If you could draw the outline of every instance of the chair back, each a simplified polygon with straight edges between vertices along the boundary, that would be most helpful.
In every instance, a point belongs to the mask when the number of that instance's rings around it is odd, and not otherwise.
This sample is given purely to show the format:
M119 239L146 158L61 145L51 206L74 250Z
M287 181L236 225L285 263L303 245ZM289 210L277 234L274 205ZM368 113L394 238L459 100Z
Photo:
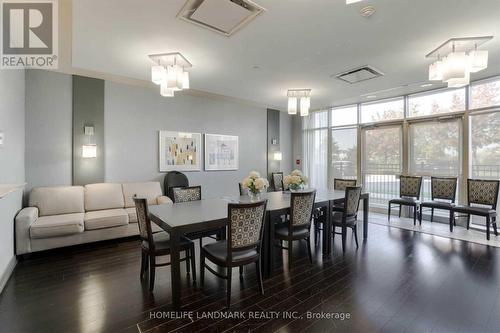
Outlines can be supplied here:
M356 184L357 180L353 179L346 179L334 178L334 190L346 190L347 187L352 187L356 186Z
M349 217L356 216L358 212L359 208L360 198L362 190L363 189L359 186L350 186L345 189L344 211L344 215L345 217Z
M405 176L401 175L400 178L400 197L413 197L419 200L421 191L422 177L420 176Z
M147 199L143 198L138 198L134 197L133 199L135 204L138 223L139 229L139 233L141 240L148 242L150 250L154 251L154 243L152 240L152 231L147 202Z
M173 188L173 197L174 197L173 201L174 203L178 203L201 200L201 186L193 186L189 187L181 187Z
M291 194L290 225L290 230L296 227L308 226L311 222L314 206L316 190L301 192L294 192Z
M242 196L246 194L245 191L244 187L243 189L243 184L240 182L238 183L239 187L239 192L240 196Z
M263 237L264 223L266 212L267 200L265 200L252 203L232 203L228 204L228 256L229 261L232 261L232 253L236 251L248 250L253 248L260 252L261 244Z
M169 197L172 201L174 201L173 190L173 188L178 187L187 187L189 186L189 182L187 177L184 173L177 171L171 171L166 174L164 181L164 187L165 195Z
M284 185L283 181L284 177L283 176L283 172L275 172L273 173L272 174L272 185L275 191L283 191L284 189Z
M447 177L431 177L431 194L432 200L438 199L449 200L454 203L456 198L457 182L457 178L455 177L451 178Z
M468 199L468 204L474 204L487 205L492 207L492 209L496 209L498 198L499 180L487 180L471 179L467 179Z

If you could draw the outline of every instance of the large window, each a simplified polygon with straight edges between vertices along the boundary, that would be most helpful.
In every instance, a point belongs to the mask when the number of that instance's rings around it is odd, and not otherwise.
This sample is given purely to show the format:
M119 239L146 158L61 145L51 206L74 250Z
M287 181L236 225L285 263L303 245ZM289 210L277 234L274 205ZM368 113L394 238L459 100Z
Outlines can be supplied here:
M496 106L500 106L500 79L483 82L478 84L473 84L470 89L471 109L483 108L487 107Z
M471 129L470 133L471 141L471 156L472 166L471 175L475 178L496 179L500 179L500 112L493 112L495 113L479 114L471 116Z
M340 129L331 129L331 162L333 178L356 179L357 177L357 128L340 128Z
M337 108L332 108L331 113L331 126L339 126L352 125L357 124L357 104L352 106L343 107Z
M326 189L328 185L328 111L319 111L311 114L308 118L304 118L303 124L304 128L303 144L304 150L304 173L309 176L309 185L314 188L321 189Z
M402 119L404 116L404 99L402 98L388 100L375 102L371 103L361 104L361 123L368 123L389 120Z
M363 144L364 148L362 152L363 160L363 184L366 190L370 193L370 197L374 204L386 204L388 200L398 195L399 189L399 185L397 177L402 171L402 130L401 126L391 126L389 127L382 127L363 130Z
M442 90L434 92L414 95L409 96L408 100L409 108L408 112L410 117L425 116L460 111L464 111L466 107L465 104L465 91L464 87L459 89L451 90Z

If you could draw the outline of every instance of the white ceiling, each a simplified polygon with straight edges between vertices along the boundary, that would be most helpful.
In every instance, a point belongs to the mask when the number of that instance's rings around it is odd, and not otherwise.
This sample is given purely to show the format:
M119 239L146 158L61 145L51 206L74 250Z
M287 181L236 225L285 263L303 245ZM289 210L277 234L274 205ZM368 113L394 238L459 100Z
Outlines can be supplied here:
M366 95L373 94L383 97L421 90L420 83L427 81L427 71L430 61L424 56L447 39L454 37L493 35L494 39L482 47L490 51L489 69L472 75L472 80L500 74L500 0L374 0L348 5L342 0L254 0L268 10L236 34L229 38L175 18L186 0L73 0L73 67L143 80L150 80L150 61L146 55L156 53L181 52L194 66L191 72L191 88L198 90L239 98L286 109L286 90L293 88L312 88L312 109L367 100ZM384 77L352 85L329 76L363 65L371 65L385 73ZM376 7L376 13L370 18L360 17L359 10L368 4ZM383 93L379 91L397 88Z

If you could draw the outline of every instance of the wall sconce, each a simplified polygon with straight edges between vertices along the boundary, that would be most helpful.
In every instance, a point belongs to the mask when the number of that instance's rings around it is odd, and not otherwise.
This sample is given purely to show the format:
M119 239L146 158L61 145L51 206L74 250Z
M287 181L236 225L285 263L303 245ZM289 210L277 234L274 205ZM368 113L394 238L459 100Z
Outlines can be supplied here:
M96 158L97 156L97 145L94 143L92 143L92 139L94 135L94 127L92 126L85 126L84 129L84 133L88 138L88 144L82 145L82 158Z
M279 152L274 152L274 160L279 161L283 160L282 159L282 152L278 151Z

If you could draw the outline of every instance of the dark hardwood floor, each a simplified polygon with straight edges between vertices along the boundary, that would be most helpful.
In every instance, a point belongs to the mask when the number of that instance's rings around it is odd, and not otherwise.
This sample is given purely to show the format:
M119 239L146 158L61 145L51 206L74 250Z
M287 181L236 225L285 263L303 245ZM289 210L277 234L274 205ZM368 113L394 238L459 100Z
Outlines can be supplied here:
M233 273L232 313L242 313L246 318L205 319L198 316L224 311L225 301L224 282L207 272L205 288L201 290L190 285L183 269L183 310L192 311L193 318L166 318L170 311L169 268L158 268L154 293L148 293L147 278L142 284L139 279L140 250L138 241L133 239L83 246L40 254L19 263L0 297L0 332L154 332L176 331L181 332L250 332L319 332L338 331L367 332L500 332L500 249L393 228L370 224L370 235L367 243L362 243L357 251L349 236L347 253L342 257L338 235L334 247L334 253L328 259L316 254L314 265L309 264L304 243L296 247L292 269L288 271L285 258L283 267L276 267L276 276L264 282L265 296L259 295L253 267L246 270L243 279L239 280L237 268ZM249 314L272 313L269 311L286 312L296 318L248 318ZM306 317L308 312L315 314L342 314L350 318L319 319Z

